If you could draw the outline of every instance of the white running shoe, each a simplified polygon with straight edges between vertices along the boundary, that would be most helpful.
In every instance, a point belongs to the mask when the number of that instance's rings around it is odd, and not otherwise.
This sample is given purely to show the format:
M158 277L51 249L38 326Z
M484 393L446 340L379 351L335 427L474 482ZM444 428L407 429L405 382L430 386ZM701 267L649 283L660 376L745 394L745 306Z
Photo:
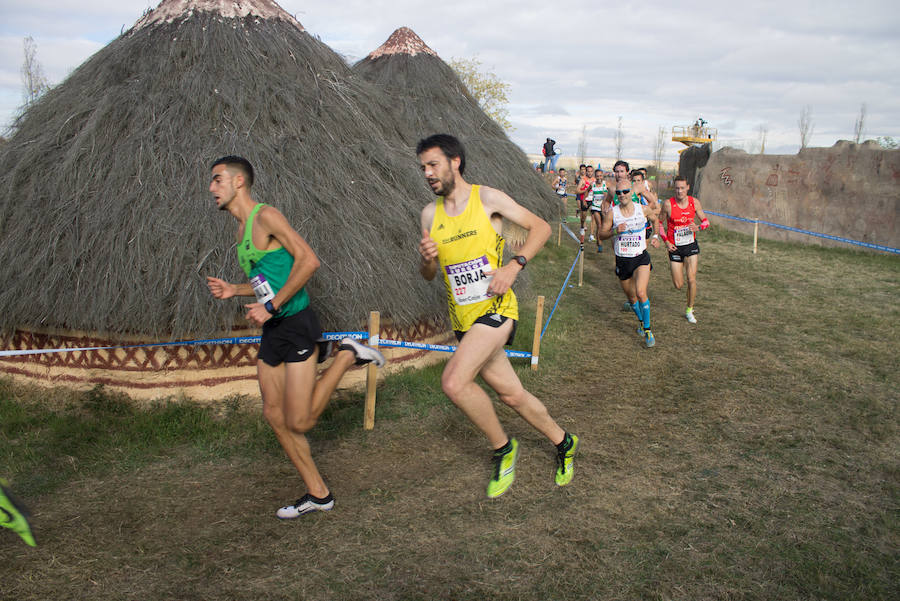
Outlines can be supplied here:
M592 234L591 233L588 240L592 242L597 240L596 239L594 235Z
M696 318L695 318L692 310L688 310L685 314L686 319L689 323L696 324L697 322Z
M305 514L317 511L330 511L334 506L334 498L330 492L325 499L315 500L308 494L306 494L292 505L286 506L279 509L276 514L279 519L293 519Z
M351 338L345 338L340 341L339 350L351 350L356 356L356 365L361 365L369 363L374 363L377 367L381 367L385 364L386 360L382 353L376 349L362 344Z

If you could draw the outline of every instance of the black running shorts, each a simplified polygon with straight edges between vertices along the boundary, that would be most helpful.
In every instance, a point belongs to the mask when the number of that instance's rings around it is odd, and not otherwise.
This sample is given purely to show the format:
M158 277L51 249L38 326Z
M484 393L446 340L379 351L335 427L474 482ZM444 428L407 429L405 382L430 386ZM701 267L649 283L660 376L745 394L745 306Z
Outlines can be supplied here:
M669 252L669 258L671 262L683 262L684 258L699 254L699 246L696 240L689 244L681 246L676 246L676 252Z
M319 363L327 358L327 341L322 339L323 332L317 316L311 308L307 307L297 313L281 318L271 318L263 324L262 338L258 353L258 359L273 367L285 362L303 362L313 355L317 345L319 349Z
M488 313L476 319L473 324L482 324L497 328L504 324L505 322L511 318L493 313ZM517 327L517 321L513 320L512 330L505 346L511 346L513 343ZM466 332L454 330L457 340L461 341Z
M620 280L627 280L631 278L638 267L642 265L649 265L652 271L651 257L648 251L644 250L642 254L632 258L628 257L622 257L616 256L615 261L615 273Z

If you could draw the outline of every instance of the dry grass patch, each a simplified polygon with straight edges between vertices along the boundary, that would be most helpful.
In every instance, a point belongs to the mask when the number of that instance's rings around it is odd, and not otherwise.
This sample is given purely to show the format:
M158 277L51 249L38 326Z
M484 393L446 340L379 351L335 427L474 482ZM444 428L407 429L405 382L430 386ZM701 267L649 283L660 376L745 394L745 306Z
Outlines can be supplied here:
M502 406L501 419L522 444L516 482L509 493L495 502L483 498L490 463L484 439L440 393L440 366L390 377L379 391L377 429L361 431L362 399L350 393L334 401L313 440L314 453L337 498L335 511L285 523L272 517L276 507L300 495L298 479L254 411L236 410L213 418L161 406L157 413L55 412L74 424L79 416L128 433L127 420L145 420L143 439L133 446L98 436L94 453L78 446L68 453L78 467L51 475L63 459L47 440L51 421L29 396L5 389L4 416L18 415L15 428L4 424L0 452L18 489L32 506L39 547L31 550L8 536L0 552L4 596L16 599L601 599L897 599L900 468L897 423L897 335L900 268L896 258L767 242L755 258L744 236L715 230L703 240L696 327L683 320L684 293L672 289L662 251L655 251L650 301L657 347L645 349L634 331L635 317L619 310L623 299L608 254L586 256L585 287L568 289L543 342L539 373L521 367L522 380L583 443L572 486L555 487L553 447ZM544 294L551 305L575 254L571 246L549 248L531 264L533 290L525 296L517 349L530 345L533 295Z

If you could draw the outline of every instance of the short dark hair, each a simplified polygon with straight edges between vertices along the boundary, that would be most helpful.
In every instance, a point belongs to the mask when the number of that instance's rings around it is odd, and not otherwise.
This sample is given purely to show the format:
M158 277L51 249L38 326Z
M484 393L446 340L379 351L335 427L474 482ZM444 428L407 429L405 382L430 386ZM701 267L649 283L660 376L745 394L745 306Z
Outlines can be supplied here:
M613 167L614 171L618 166L622 165L625 167L626 171L630 171L630 169L629 165L626 161L622 160L617 160Z
M642 176L641 177L646 179L645 172L640 169L634 169L629 174L631 178L633 178L638 175Z
M679 175L674 178L673 183L675 182L682 181L686 183L687 183L687 179L685 176Z
M250 162L246 159L242 157L234 155L228 155L218 159L212 163L210 169L212 169L219 165L224 165L228 168L235 169L243 173L248 183L248 187L252 187L254 180L254 170Z
M418 155L427 150L434 148L439 148L448 160L455 158L460 158L459 171L460 175L464 174L466 162L464 148L461 142L455 137L449 134L434 134L419 141L416 147L416 154Z

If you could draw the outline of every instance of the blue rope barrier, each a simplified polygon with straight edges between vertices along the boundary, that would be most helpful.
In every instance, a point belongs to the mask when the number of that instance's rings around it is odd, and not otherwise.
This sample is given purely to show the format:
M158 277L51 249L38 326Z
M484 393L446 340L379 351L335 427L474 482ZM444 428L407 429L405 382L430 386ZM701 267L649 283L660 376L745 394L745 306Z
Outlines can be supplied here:
M704 209L704 212L723 218L750 223L757 223L780 229L831 240L841 242L896 254L900 254L900 249L836 236L814 232L761 220L757 220L744 218L716 212Z
M553 307L543 327L539 338L542 339L548 327L554 313L565 290L569 280L574 270L574 268L579 258L583 252L583 246L581 246L566 277L561 289L557 297Z
M176 341L127 345L121 345L90 347L65 347L53 349L37 349L0 351L0 357L22 356L29 355L82 351L126 349L163 347L170 346L191 346L237 344L259 344L261 336L238 337ZM325 340L340 340L344 338L352 338L358 340L364 340L369 337L368 332L354 332L330 332L322 334Z
M452 353L456 351L457 346L423 343L402 341L388 340L383 339L379 341L379 346L389 347L404 348ZM530 352L510 350L506 349L505 352L508 357L521 358L529 358L533 355Z

